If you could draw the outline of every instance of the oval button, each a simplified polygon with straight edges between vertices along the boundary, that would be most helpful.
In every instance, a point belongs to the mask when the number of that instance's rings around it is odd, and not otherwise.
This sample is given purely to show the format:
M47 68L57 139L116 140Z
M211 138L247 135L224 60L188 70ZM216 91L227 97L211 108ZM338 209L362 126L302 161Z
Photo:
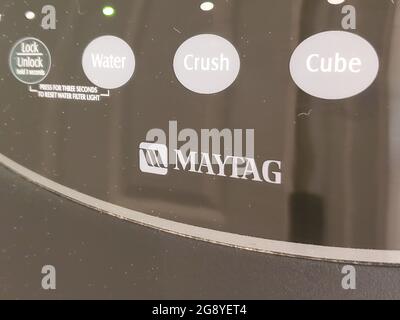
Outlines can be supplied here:
M364 91L373 83L377 76L379 69L379 59L377 53L370 43L363 38L353 33L342 31L327 31L312 36L304 41L297 47L292 55L290 62L290 71L293 79L297 86L307 93L315 97L334 100L348 98L356 95Z
M50 71L51 65L51 55L49 50L45 44L39 39L29 37L20 40L15 44L10 53L9 60L9 65L12 73L20 82L31 85L39 83L45 79Z
M135 56L132 49L123 39L113 36L102 36L93 40L86 48L82 57L82 65L84 72L90 81L95 85L101 88L108 89L116 89L123 86L130 80L134 73L135 69Z
M228 88L236 79L240 70L240 57L235 47L226 39L216 35L210 34L201 34L188 39L179 47L175 55L173 65L176 76L183 86L192 91L201 94L213 94L218 93Z

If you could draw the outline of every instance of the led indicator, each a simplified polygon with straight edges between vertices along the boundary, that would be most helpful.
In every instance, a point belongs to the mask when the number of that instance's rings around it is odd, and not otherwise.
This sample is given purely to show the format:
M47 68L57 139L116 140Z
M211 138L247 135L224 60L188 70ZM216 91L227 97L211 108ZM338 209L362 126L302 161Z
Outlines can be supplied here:
M32 11L27 11L25 14L26 19L31 20L35 19L35 15L36 16L34 12Z
M341 4L345 2L345 0L328 0L329 3L335 5Z
M104 15L107 16L114 16L115 14L115 9L111 6L107 6L103 7L103 11L102 9Z
M200 7L202 9L200 10L206 11L210 11L214 9L214 3L209 1L208 1L201 3Z

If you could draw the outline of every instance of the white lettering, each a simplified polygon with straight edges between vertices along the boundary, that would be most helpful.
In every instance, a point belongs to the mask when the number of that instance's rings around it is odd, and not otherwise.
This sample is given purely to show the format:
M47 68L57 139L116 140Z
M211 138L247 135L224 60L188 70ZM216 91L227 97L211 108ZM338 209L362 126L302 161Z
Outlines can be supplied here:
M186 70L191 71L230 71L230 63L229 59L222 53L217 57L198 57L193 54L189 54L184 57L184 66Z
M127 58L125 57L116 56L110 55L107 56L103 54L91 54L92 62L93 67L97 68L110 69L124 69Z
M362 62L360 58L354 57L348 60L340 55L340 53L335 53L334 57L322 57L318 54L312 54L307 58L306 62L307 70L314 73L318 72L327 73L342 73L348 71L352 73L357 73L361 72Z

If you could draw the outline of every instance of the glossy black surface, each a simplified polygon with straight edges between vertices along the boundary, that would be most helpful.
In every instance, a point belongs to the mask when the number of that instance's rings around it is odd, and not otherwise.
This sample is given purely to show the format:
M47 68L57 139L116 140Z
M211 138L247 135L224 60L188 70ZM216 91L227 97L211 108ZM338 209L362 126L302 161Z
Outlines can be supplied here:
M369 266L356 266L357 290L343 290L341 286L343 264L275 256L216 245L172 235L119 220L77 204L35 186L0 166L0 199L1 205L0 216L0 299L300 299L400 299L400 275L398 268ZM56 268L57 289L48 291L41 289L42 267L50 264Z
M369 89L353 98L331 101L314 98L299 90L293 82L288 71L289 59L296 46L306 38L321 31L341 29L341 6L333 6L322 0L255 0L215 1L216 5L212 12L199 11L199 1L172 0L114 1L118 14L112 18L102 16L100 1L12 1L0 0L0 11L3 15L0 26L0 152L19 163L55 181L87 194L136 210L181 222L209 228L270 239L334 246L374 249L400 249L400 224L398 196L400 185L398 169L400 155L399 104L400 65L398 61L400 48L399 5L390 1L377 0L347 1L357 7L357 33L369 41L375 48L380 58L380 71L377 79ZM280 159L283 163L283 185L273 185L187 173L170 172L166 177L142 174L138 167L138 148L151 128L167 129L170 120L177 120L179 129L224 128L255 129L255 159ZM81 59L83 51L91 40L106 33L119 36L131 45L136 55L136 72L131 81L123 88L111 91L111 97L98 102L78 102L39 99L11 75L8 65L9 52L14 42L31 35L45 42L52 54L52 68L44 83L90 85L82 70ZM221 93L213 95L198 95L187 90L176 79L172 66L175 51L186 38L202 33L212 33L220 35L231 41L240 53L242 66L239 77L231 87ZM42 6L51 3L57 7L57 30L43 31L38 20L27 21L23 13L29 9L39 12Z

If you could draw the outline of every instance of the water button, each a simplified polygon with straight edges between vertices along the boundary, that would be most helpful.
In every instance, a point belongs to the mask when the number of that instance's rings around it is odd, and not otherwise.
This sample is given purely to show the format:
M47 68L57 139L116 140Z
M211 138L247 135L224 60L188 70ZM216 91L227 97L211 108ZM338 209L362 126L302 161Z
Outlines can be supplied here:
M123 40L114 36L102 36L95 39L86 47L82 59L83 70L90 81L97 86L106 89L115 89L124 85L130 80L134 73L135 67L135 58L132 48Z
M297 47L292 55L290 62L290 71L293 79L297 86L307 93L318 98L329 99L342 99L354 96L364 91L373 83L377 76L379 69L379 59L377 53L370 43L363 38L353 33L341 31L329 31L314 35L304 41Z

